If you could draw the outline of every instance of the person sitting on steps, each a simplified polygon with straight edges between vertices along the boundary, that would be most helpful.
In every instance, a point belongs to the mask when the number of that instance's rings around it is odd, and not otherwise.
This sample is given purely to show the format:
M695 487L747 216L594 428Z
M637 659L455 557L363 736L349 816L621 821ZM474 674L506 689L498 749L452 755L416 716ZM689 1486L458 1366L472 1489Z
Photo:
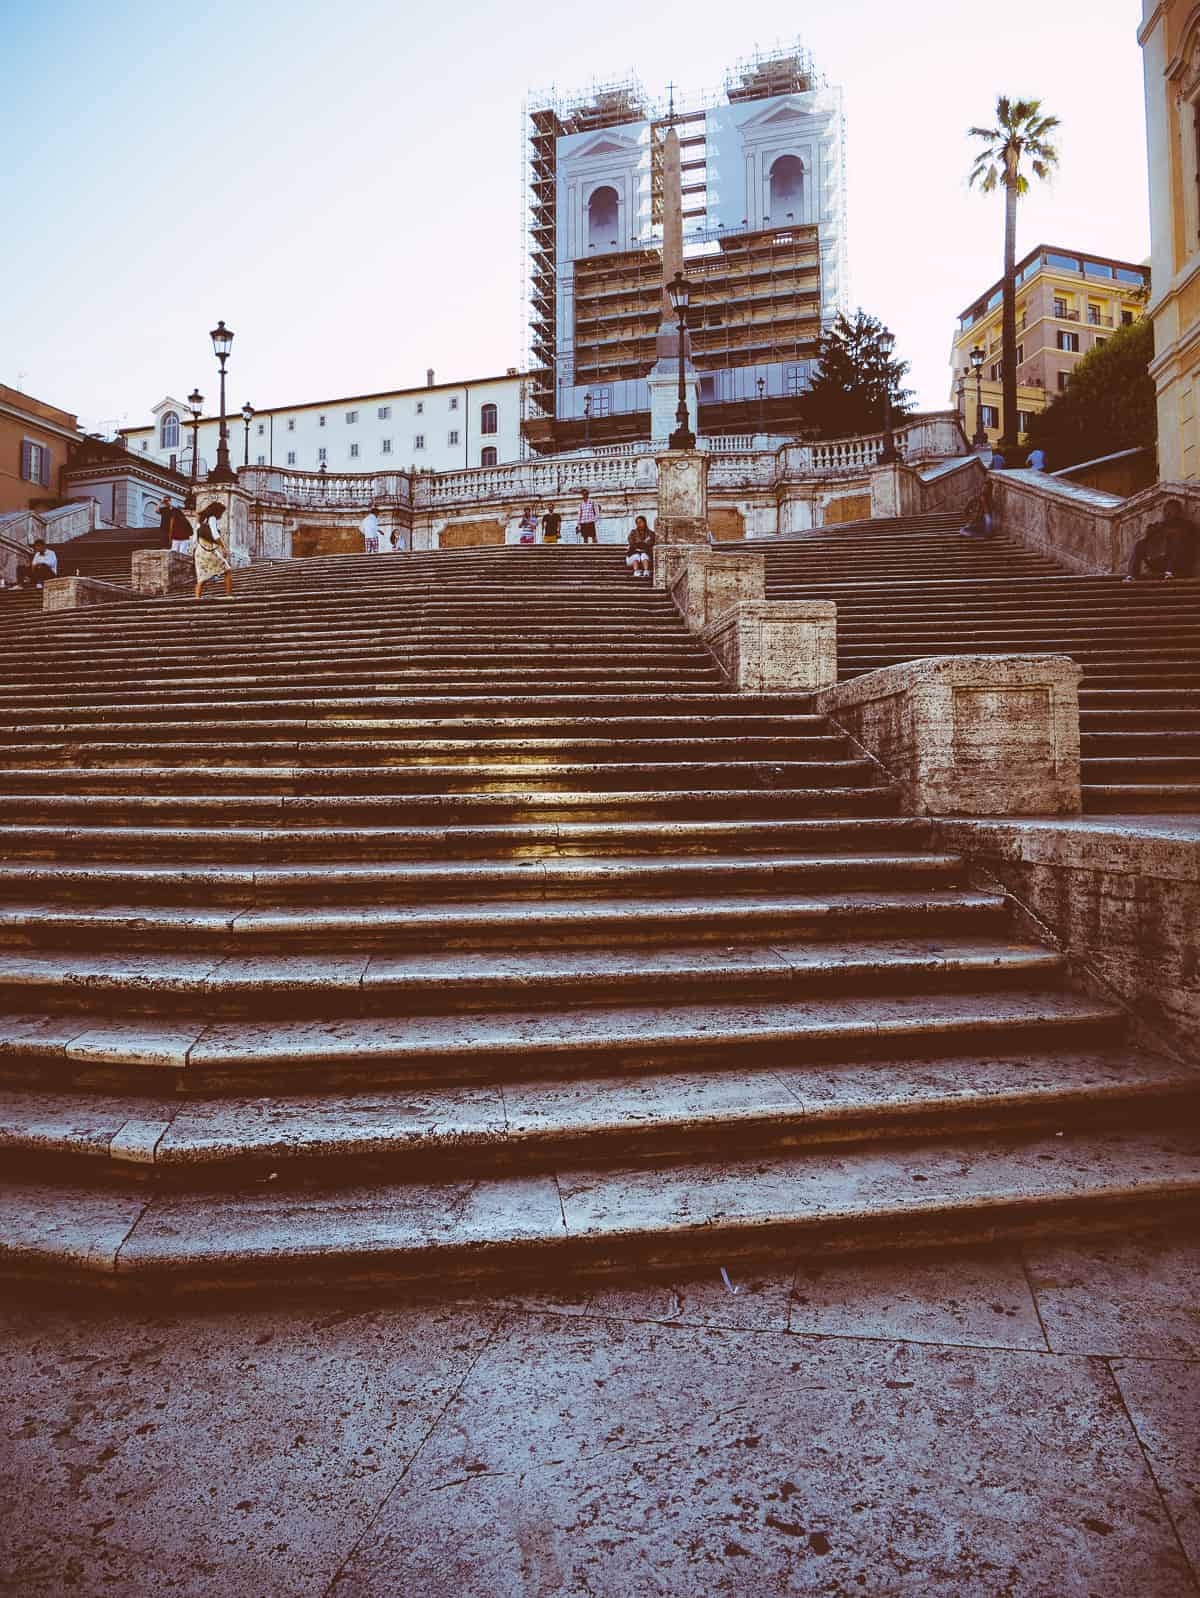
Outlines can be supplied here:
M223 575L226 597L232 597L232 572L230 560L220 530L219 519L225 512L225 505L219 502L211 502L199 512L199 523L196 533L194 562L196 575L195 600L201 600L206 582Z
M969 504L967 518L960 530L962 536L979 539L990 537L994 530L993 503L993 491L992 480L987 478L981 490Z
M21 573L19 579L22 586L33 586L41 591L45 581L58 575L57 557L54 551L48 548L44 539L38 538L34 541L31 567Z
M635 577L651 577L653 553L656 541L654 532L650 529L645 515L637 515L634 529L628 534L626 564Z
M1163 519L1151 525L1134 545L1125 582L1133 582L1147 575L1167 579L1191 576L1195 568L1197 551L1197 527L1184 513L1181 501L1169 498L1163 505Z

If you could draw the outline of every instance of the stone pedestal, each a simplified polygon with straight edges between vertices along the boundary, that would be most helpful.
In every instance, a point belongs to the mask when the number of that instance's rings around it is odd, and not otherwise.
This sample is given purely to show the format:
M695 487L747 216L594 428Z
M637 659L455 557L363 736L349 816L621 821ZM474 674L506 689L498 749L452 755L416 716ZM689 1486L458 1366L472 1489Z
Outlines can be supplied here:
M699 451L669 450L657 457L658 481L658 499L655 528L659 543L677 543L708 544L708 522L707 483L710 457Z
M43 588L43 612L79 609L107 603L132 600L133 596L131 589L93 578L76 576L47 579Z
M158 596L190 590L195 584L194 562L192 556L170 550L140 550L133 553L131 561L132 585L135 593L146 596Z
M198 486L197 505L191 519L198 521L200 511L211 502L221 503L227 508L219 523L226 547L235 565L248 563L254 556L251 510L253 495L236 484L213 484L205 482Z
M870 470L870 492L871 506L870 513L872 518L891 518L905 515L902 473L905 469L897 462L873 466Z
M837 682L836 604L831 601L797 601L744 599L718 614L703 631L703 640L718 663L731 688L739 692L812 692L830 687Z
M1081 807L1078 690L1082 669L1065 655L934 656L877 670L820 693L817 704L887 770L900 787L904 812L917 815L1003 816L1079 814Z
M714 553L708 546L683 546L686 556L678 563L670 592L691 633L700 633L722 613L742 600L762 599L765 592L765 560L763 556L745 556Z

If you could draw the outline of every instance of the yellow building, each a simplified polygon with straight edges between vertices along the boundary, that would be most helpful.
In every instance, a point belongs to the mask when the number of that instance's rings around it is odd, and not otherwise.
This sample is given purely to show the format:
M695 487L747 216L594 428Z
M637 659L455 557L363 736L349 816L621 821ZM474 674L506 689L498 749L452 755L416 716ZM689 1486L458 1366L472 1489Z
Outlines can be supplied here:
M1200 387L1200 4L1186 0L1143 0L1143 24L1139 35L1144 65L1153 265L1155 290L1150 309L1155 331L1155 358L1151 368L1157 389L1159 480L1184 481L1200 477L1197 410Z
M1105 340L1116 327L1134 322L1144 312L1150 281L1150 267L1099 255L1089 255L1041 244L1016 264L1018 434L1023 440L1030 415L1044 409L1064 386L1080 358ZM984 431L992 444L1001 436L1002 371L1001 364L1002 278L960 315L952 349L953 402L957 404L968 437L974 437L981 406ZM981 381L977 384L970 355L975 348L983 351Z

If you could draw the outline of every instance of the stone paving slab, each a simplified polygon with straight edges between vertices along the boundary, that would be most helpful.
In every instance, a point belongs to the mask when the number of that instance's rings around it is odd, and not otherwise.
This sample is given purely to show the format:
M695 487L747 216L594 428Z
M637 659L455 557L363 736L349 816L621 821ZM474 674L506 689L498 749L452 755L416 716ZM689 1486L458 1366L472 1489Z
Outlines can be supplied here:
M1115 1362L1111 1369L1181 1542L1200 1584L1200 1364L1193 1360L1185 1364L1131 1360Z
M1117 1235L1084 1243L1044 1242L1025 1248L1029 1274L1050 1347L1057 1352L1095 1355L1200 1359L1200 1239L1161 1231L1140 1231L1130 1236Z

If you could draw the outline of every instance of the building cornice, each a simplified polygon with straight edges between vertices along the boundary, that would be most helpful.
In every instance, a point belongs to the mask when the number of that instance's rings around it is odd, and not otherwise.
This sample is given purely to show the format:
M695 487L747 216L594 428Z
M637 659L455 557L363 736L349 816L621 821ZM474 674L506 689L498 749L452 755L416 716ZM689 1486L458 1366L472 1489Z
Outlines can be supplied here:
M1164 16L1167 10L1167 0L1159 0L1149 17L1144 19L1136 35L1139 46L1143 47L1159 22Z
M469 379L463 381L416 386L408 389L383 391L266 408L255 411L255 419L335 408L340 406L409 398L418 398L431 393L461 392L497 383L521 383L527 375L519 372ZM119 436L130 436L154 432L157 427L152 423L117 429ZM180 413L180 428L189 428L194 424L185 406ZM196 425L219 424L220 416L200 416ZM232 429L235 422L241 423L240 411L226 415L226 424Z
M0 414L13 418L23 427L41 430L73 443L79 442L83 435L79 429L72 429L61 424L48 420L0 399Z

